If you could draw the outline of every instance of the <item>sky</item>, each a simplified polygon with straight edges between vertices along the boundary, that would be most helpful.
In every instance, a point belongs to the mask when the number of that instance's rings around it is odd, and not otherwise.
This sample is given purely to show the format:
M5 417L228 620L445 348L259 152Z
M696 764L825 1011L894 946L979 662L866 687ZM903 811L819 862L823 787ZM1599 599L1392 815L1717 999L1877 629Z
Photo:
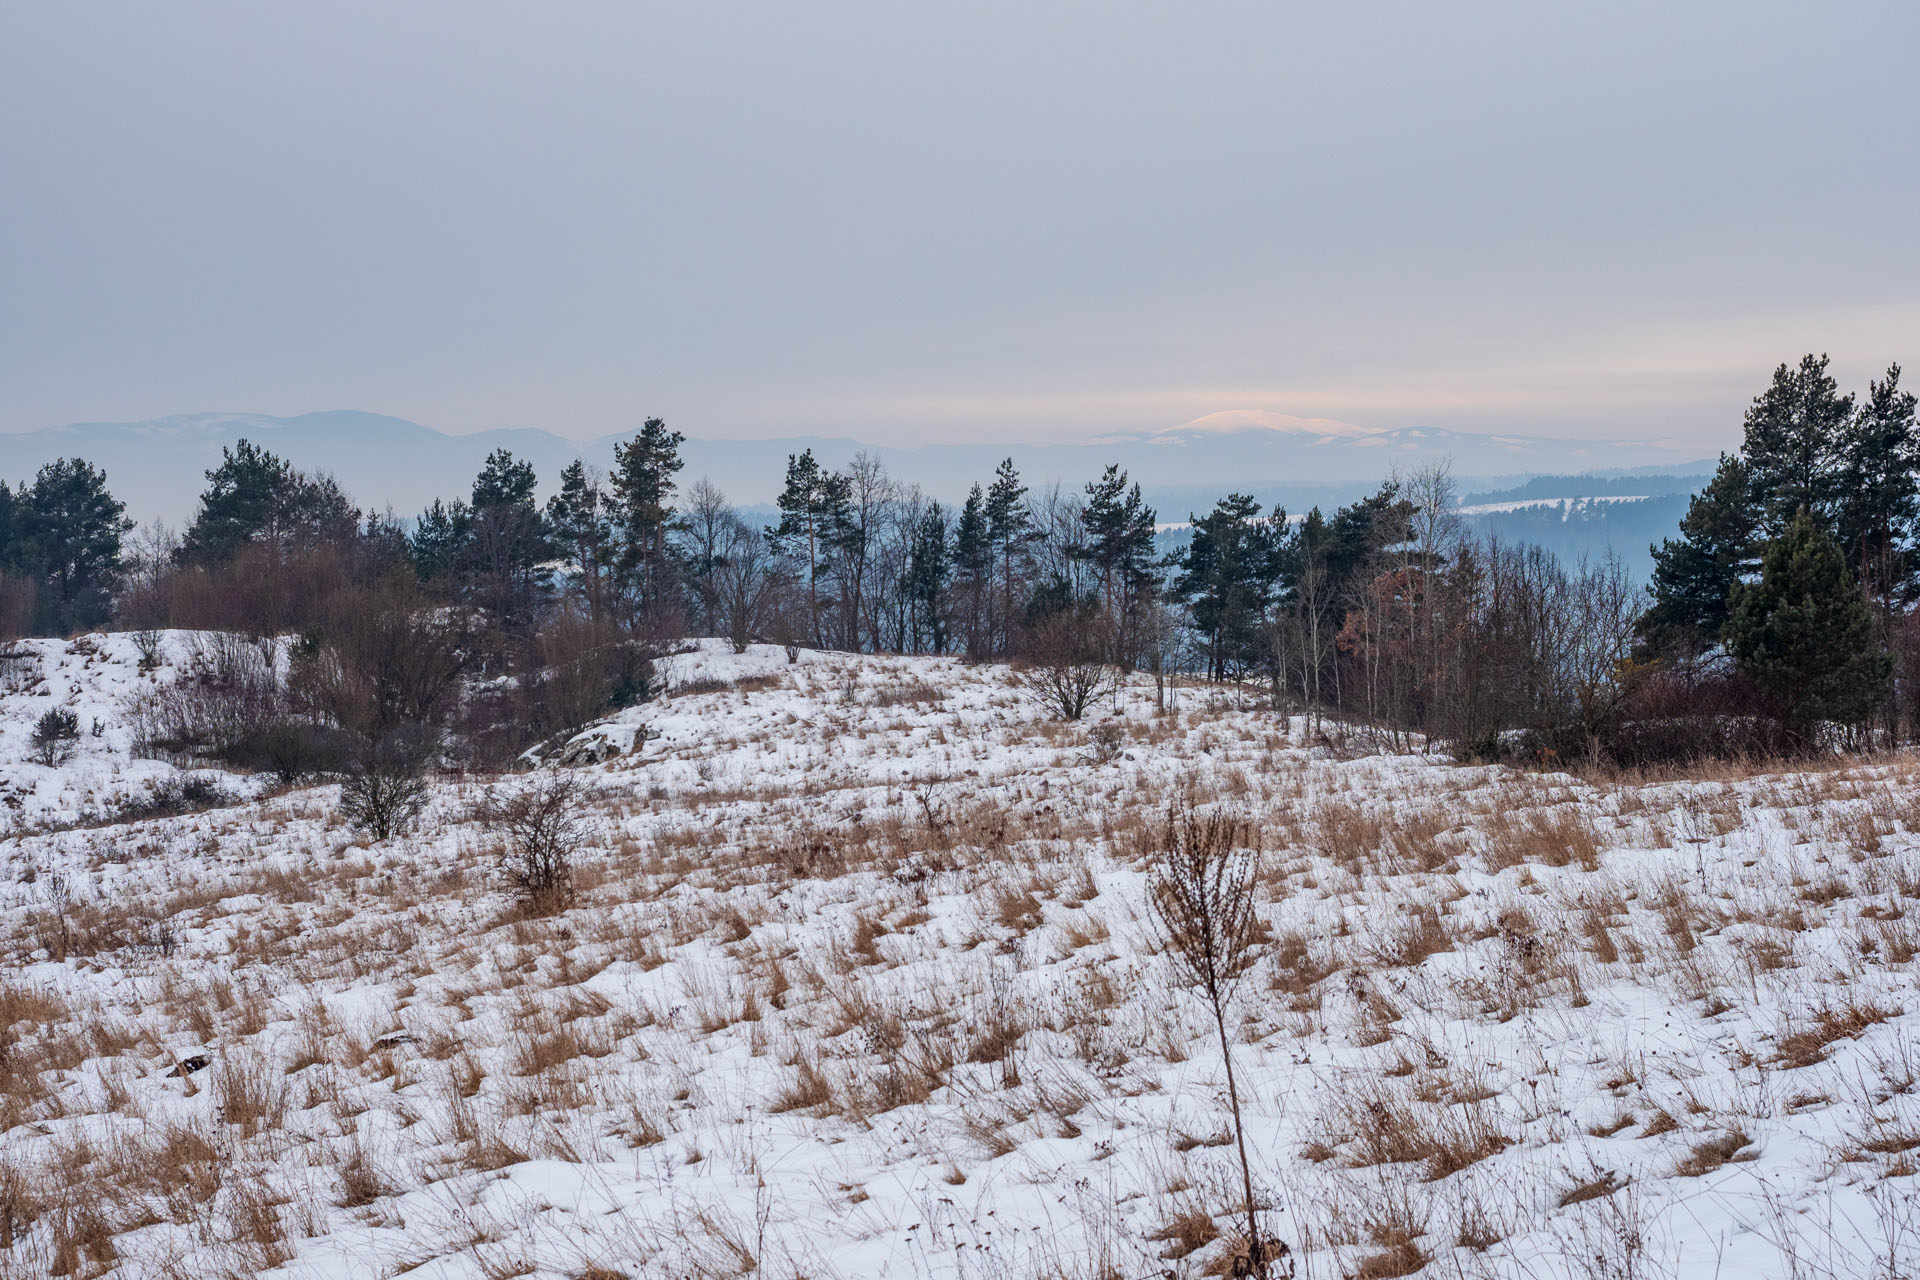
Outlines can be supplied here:
M1912 65L1920 13L1914 4L1541 4L807 3L83 4L11 0L0 8L0 431L211 410L372 409L452 432L531 425L580 439L631 429L650 414L709 439L827 433L890 444L948 441L1068 442L1246 408L1383 428L1422 425L1588 439L1672 439L1721 448L1775 363L1826 350L1847 386L1920 353L1920 97Z

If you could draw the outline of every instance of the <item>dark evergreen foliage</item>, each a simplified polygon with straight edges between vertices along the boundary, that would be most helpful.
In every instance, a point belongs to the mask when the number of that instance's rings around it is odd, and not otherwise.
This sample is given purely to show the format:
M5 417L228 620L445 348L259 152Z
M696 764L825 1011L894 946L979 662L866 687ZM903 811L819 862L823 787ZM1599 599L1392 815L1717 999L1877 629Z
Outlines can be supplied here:
M835 544L834 532L846 504L846 481L818 464L810 449L789 458L785 484L777 502L781 515L780 523L765 532L776 554L795 560L800 565L807 596L805 632L817 648L823 644L820 586L831 574Z
M1192 520L1193 535L1171 588L1173 596L1186 604L1205 645L1209 675L1217 680L1249 672L1262 664L1267 648L1262 632L1281 568L1280 550L1285 528L1285 513L1278 510L1270 520L1259 520L1260 504L1247 495L1234 494L1222 499L1206 517Z
M1870 595L1886 608L1894 603L1911 604L1916 593L1911 564L1916 517L1920 517L1920 432L1916 430L1916 395L1900 388L1900 365L1890 365L1884 380L1873 381L1846 428L1836 482L1835 534Z
M648 418L633 440L614 446L615 467L610 482L610 513L619 544L617 567L641 611L658 607L671 589L672 565L669 543L677 513L673 500L677 487L676 477L683 465L679 450L685 436L667 428L662 418Z
M1757 567L1759 518L1752 498L1753 482L1750 468L1740 456L1723 454L1713 481L1691 501L1677 539L1668 539L1653 550L1654 567L1650 590L1654 602L1643 619L1642 632L1658 652L1697 654L1718 644L1727 621L1731 590Z
M103 625L112 615L113 596L123 575L123 538L133 525L124 515L124 506L108 491L106 475L82 459L58 459L42 467L31 484L14 491L0 483L0 514L6 521L0 528L0 563L9 574L35 584L29 626L39 634L66 634Z
M609 592L619 559L609 512L611 506L596 479L590 476L583 461L577 460L561 471L559 492L547 501L546 517L554 552L568 564L570 576L592 617L600 618L607 612Z
M1841 547L1803 510L1782 536L1768 543L1758 584L1736 584L1726 630L1727 646L1741 672L1779 702L1779 718L1795 741L1812 742L1822 721L1859 726L1871 717L1887 696L1892 657L1875 643L1872 613L1853 578Z
M262 540L311 545L350 539L361 516L330 476L306 476L272 453L242 438L232 449L224 448L222 464L206 472L208 485L177 553L183 563L209 567L227 563L241 547Z
M532 466L503 449L492 451L472 487L469 532L464 549L467 570L475 600L510 630L525 630L534 623L548 579L546 564L552 553L547 527L535 497L537 481Z
M1848 423L1853 410L1853 396L1839 394L1835 380L1827 373L1828 357L1808 354L1795 369L1783 363L1775 371L1771 385L1753 403L1746 415L1742 457L1751 472L1751 486L1762 528L1768 537L1780 536L1803 508L1823 527L1830 527L1839 499L1838 483Z

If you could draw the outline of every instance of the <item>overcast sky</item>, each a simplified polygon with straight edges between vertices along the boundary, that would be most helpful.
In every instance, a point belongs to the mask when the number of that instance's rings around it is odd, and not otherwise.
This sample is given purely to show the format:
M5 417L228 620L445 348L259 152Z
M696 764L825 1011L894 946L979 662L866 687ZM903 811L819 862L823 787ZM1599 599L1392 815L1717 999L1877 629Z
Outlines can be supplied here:
M1349 422L1726 443L1774 363L1824 349L1853 384L1897 359L1920 362L1920 4L1511 4L777 3L105 4L11 0L0 6L0 430L205 410L370 409L451 431L534 425L581 438L630 428L652 413L697 436L835 433L873 440L1068 440L1248 407Z

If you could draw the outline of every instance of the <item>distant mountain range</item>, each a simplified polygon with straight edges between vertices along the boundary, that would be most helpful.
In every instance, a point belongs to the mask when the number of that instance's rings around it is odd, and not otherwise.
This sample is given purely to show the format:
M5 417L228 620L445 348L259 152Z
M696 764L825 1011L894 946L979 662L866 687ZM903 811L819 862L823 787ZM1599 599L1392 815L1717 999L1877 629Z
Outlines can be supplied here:
M1184 501L1200 507L1228 489L1268 494L1291 505L1334 500L1376 484L1390 472L1448 458L1462 481L1517 480L1536 474L1639 467L1695 472L1698 452L1667 441L1566 441L1419 428L1374 430L1325 419L1303 419L1257 410L1234 410L1160 430L1063 445L935 444L908 448L843 439L805 436L747 441L688 439L683 482L706 476L742 505L769 502L781 488L787 456L810 448L824 464L839 467L862 449L882 460L891 474L946 500L959 500L974 481L986 481L1001 458L1011 456L1035 488L1056 480L1076 488L1112 462L1121 465L1173 514ZM530 427L452 436L400 418L357 411L328 411L283 418L251 413L186 414L140 422L83 423L0 437L0 477L23 480L56 456L82 456L107 471L110 485L136 518L181 522L191 515L207 469L218 463L222 448L245 436L308 470L330 472L362 506L413 515L435 497L463 496L490 451L504 448L534 464L546 494L560 469L577 457L610 470L617 435L581 443Z

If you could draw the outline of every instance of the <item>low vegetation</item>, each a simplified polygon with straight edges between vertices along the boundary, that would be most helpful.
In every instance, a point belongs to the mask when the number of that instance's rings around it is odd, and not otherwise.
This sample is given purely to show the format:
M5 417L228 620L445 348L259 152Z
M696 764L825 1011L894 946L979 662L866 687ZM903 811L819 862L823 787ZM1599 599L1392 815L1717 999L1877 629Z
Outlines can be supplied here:
M1100 721L1125 727L1126 753L1099 761L999 665L802 652L716 642L674 658L658 696L601 727L632 747L593 765L426 777L420 820L383 840L342 820L332 784L228 792L219 806L6 839L0 995L0 1276L404 1274L427 1263L453 1274L861 1276L915 1268L932 1275L1278 1275L1691 1276L1737 1254L1751 1272L1851 1276L1913 1266L1919 1056L1909 923L1920 908L1920 840L1909 823L1920 772L1905 755L1825 768L1742 768L1691 779L1619 780L1324 748L1310 716L1280 719L1228 688L1123 678ZM143 679L134 647L102 646L92 677ZM188 637L166 632L163 652L190 665Z

